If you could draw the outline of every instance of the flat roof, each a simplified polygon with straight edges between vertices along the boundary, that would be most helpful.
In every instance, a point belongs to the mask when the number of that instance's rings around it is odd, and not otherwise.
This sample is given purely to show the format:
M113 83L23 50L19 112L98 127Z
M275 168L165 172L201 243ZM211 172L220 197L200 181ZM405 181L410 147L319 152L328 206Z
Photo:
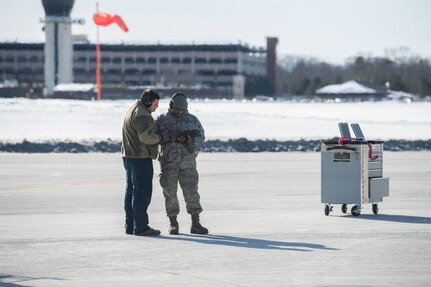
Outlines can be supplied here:
M247 45L237 44L174 44L170 45L166 44L129 44L125 43L123 44L101 44L100 46L102 50L109 51L239 51L249 53L266 53L266 48L260 47L252 47ZM43 50L44 46L44 43L34 43L12 42L2 42L0 45L0 49L5 50ZM75 51L80 51L95 50L95 44L91 43L74 43L73 46Z

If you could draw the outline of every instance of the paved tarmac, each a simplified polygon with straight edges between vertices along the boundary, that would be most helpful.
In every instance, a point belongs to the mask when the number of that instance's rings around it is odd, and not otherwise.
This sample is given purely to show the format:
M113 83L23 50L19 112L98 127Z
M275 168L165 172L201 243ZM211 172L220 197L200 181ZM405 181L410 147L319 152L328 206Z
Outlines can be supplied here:
M384 175L390 177L390 196L379 204L380 213L373 216L370 204L365 205L359 217L343 214L337 204L329 216L324 216L324 206L320 202L320 153L303 153L203 153L199 155L200 189L203 208L202 223L211 230L209 236L189 234L190 218L186 213L181 194L180 235L172 236L167 233L169 219L165 216L163 198L158 182L158 163L155 162L154 196L149 210L151 226L162 230L162 236L154 238L125 235L123 228L123 209L124 173L119 154L0 154L0 286L93 286L312 286L431 286L431 152L385 152Z

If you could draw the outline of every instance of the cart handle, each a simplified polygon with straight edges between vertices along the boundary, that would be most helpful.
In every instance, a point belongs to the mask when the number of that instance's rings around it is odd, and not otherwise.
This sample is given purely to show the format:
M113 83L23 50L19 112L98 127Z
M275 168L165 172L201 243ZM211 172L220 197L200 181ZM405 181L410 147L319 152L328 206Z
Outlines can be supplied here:
M346 137L340 137L338 141L338 145L343 145L345 143L360 143L364 141L362 139Z

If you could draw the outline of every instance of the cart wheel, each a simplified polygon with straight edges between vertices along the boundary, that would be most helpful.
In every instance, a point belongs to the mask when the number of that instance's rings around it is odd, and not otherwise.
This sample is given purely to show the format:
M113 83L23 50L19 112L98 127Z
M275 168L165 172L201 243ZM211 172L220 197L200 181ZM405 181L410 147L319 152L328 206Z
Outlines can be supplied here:
M330 212L330 208L331 209L329 205L325 205L325 207L324 211L326 216L328 216Z
M359 216L361 212L359 206L356 205L352 207L351 210L351 214L354 216Z
M347 209L347 204L343 204L341 208L342 212L342 213L346 213L348 208Z
M372 210L375 215L378 214L379 209L378 208L378 204L377 203L373 203L372 206Z

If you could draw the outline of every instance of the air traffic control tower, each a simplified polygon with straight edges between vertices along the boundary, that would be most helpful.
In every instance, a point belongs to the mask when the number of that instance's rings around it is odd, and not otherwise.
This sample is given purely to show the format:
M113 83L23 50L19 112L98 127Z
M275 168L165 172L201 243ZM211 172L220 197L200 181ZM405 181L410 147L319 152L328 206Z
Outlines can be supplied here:
M73 48L71 28L72 20L70 16L71 11L74 4L74 0L41 0L45 11L45 19L41 20L46 24L44 28L46 38L44 50L45 58L45 64L44 68L45 76L45 89L44 94L48 97L53 94L54 87L58 84L73 82Z

